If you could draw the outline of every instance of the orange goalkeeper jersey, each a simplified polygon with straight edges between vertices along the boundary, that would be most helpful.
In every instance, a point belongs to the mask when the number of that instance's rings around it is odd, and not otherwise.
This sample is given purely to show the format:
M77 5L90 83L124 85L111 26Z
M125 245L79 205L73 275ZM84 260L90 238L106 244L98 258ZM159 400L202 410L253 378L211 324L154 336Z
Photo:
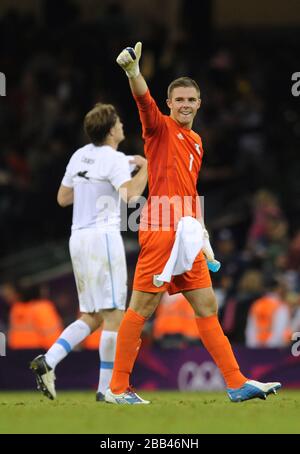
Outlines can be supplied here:
M144 95L135 97L142 125L145 155L148 161L148 175L149 195L148 200L142 211L140 229L150 225L154 227L167 225L174 226L184 214L196 217L200 217L200 208L196 186L199 172L201 167L203 152L201 137L193 131L183 128L170 117L162 114L148 91Z

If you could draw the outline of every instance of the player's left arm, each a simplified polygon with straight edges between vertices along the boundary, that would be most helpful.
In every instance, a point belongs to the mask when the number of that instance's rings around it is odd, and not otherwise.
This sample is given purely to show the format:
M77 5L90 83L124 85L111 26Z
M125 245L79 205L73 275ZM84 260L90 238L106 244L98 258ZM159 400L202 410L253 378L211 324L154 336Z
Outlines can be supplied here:
M73 204L73 199L74 195L73 188L64 186L65 185L61 185L58 191L57 196L57 201L58 203L61 207L65 207L70 205Z

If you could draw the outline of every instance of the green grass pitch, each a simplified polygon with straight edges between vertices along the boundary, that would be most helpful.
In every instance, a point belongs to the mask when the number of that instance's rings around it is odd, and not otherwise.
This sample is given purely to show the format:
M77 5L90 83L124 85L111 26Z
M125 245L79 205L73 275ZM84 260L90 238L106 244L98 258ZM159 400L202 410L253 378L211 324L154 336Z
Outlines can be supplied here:
M276 396L270 395L266 401L256 400L235 404L231 403L224 392L141 392L142 397L152 400L152 405L144 406L120 406L95 402L95 392L59 392L57 401L50 401L37 392L0 392L0 433L59 433L132 434L136 433L155 434L164 433L168 434L185 433L197 434L214 433L300 433L300 391L286 391L282 390Z

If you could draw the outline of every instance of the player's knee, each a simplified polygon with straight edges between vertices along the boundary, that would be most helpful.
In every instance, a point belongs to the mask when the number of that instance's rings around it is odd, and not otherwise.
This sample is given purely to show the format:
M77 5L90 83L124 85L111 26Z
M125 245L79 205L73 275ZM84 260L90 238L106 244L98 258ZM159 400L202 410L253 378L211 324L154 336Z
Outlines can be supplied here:
M134 311L140 315L146 318L149 318L153 313L158 305L161 298L161 294L143 294L143 292L134 292L131 299L129 307Z
M211 295L207 300L205 307L206 311L210 314L206 316L215 315L217 314L218 305L217 307L217 301L215 295Z
M88 325L92 333L93 332L99 327L99 319L98 314L94 313L85 313L81 315L80 319Z
M148 302L143 301L145 302L131 302L130 304L130 308L143 317L148 318L151 316L156 308L157 304L152 301L146 301Z
M215 296L212 292L212 294L208 295L202 300L200 305L198 305L194 308L196 316L207 317L218 314L217 313L217 301Z
M109 323L108 329L111 331L118 331L119 328L123 317L123 314L122 317L116 317L111 319Z
M103 329L107 330L108 331L118 331L120 325L124 315L124 311L122 310L114 309L116 310L104 310L102 311L102 315L104 322Z

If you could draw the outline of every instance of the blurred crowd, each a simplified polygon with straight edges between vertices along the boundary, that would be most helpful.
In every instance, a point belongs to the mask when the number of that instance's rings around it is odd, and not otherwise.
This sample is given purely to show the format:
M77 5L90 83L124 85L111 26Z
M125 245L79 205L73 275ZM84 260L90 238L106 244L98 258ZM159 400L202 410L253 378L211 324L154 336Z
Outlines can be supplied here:
M172 20L172 34L169 24L151 22L144 30L138 27L144 46L142 70L159 105L165 113L166 86L174 78L187 74L197 80L201 88L202 106L194 126L203 138L205 154L198 187L199 193L205 196L205 218L212 237L216 256L223 266L213 278L220 306L220 314L225 331L232 341L246 343L250 346L267 345L288 345L292 331L300 331L299 311L300 279L300 161L297 157L300 141L299 101L291 96L291 74L297 70L300 41L292 30L246 33L242 31L216 32L209 20L209 10L199 26L197 16L183 8L187 2L181 2L182 9ZM137 113L123 75L115 63L116 56L122 48L136 42L137 24L134 17L128 15L121 2L111 2L90 20L82 20L78 5L70 0L62 0L58 16L52 1L44 1L39 18L32 14L11 10L0 17L0 68L7 78L7 96L0 99L0 241L1 257L47 241L68 238L70 226L71 209L61 210L56 203L56 192L71 154L85 142L82 127L83 117L96 101L115 103L124 122L127 139L121 147L128 154L141 154L143 147ZM56 304L42 295L26 297L18 292L14 276L2 276L0 315L2 330L7 331L14 304L4 287L11 284L17 293L13 298L14 302L43 301L41 312L52 311ZM149 329L154 340L173 339L176 345L178 338L158 327L153 320ZM68 310L58 308L58 314L52 317L53 324L44 329L50 333L66 322ZM179 344L196 338L188 333L179 333ZM172 307L172 302L166 297L162 308ZM276 325L276 312L281 314Z

